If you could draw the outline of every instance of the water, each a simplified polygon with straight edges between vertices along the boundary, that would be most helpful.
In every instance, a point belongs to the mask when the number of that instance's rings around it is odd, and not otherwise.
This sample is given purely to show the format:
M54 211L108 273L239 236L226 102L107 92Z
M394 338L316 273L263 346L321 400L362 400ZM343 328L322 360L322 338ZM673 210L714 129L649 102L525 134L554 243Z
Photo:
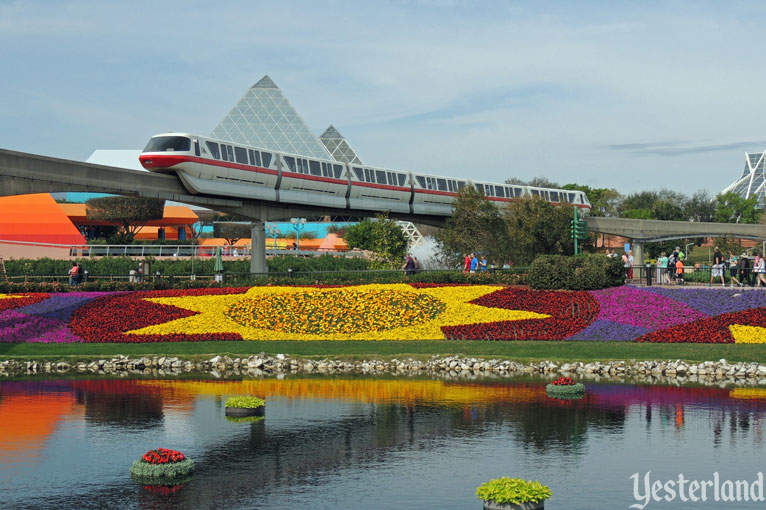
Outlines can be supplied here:
M678 474L707 481L717 471L723 479L753 480L763 468L765 389L678 388L588 383L587 398L571 403L547 398L542 380L520 380L509 382L450 382L428 379L285 378L236 381L200 380L25 380L0 382L0 491L2 508L184 508L481 509L481 502L473 495L477 486L493 477L510 476L538 479L552 488L553 498L546 503L546 509L618 509L635 503L630 475L651 470L653 480L678 479ZM180 450L197 462L197 471L190 483L158 494L132 482L128 473L129 465L147 450L161 446ZM256 423L231 423L225 419L223 403L228 395L251 394L267 398L266 419ZM721 503L694 504L675 501L649 504L646 508L722 508ZM726 508L763 508L766 503L726 503Z

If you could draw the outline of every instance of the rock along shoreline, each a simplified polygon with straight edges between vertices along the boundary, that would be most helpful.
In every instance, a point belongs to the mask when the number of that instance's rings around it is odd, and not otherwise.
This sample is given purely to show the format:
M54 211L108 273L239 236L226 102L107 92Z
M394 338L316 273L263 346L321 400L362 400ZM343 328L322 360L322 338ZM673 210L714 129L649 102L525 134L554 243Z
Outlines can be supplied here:
M293 358L283 354L271 356L262 354L245 357L214 356L207 360L187 360L176 357L161 356L132 358L122 355L104 359L73 362L0 360L0 378L27 375L77 374L170 377L193 372L207 374L217 378L240 377L257 377L312 374L317 375L384 375L403 376L424 375L460 379L506 378L524 376L560 377L567 376L586 381L623 382L657 384L697 384L721 386L766 386L766 365L744 362L730 363L725 360L692 363L679 360L653 361L622 361L558 363L547 361L526 364L508 360L436 355L428 359L354 360Z

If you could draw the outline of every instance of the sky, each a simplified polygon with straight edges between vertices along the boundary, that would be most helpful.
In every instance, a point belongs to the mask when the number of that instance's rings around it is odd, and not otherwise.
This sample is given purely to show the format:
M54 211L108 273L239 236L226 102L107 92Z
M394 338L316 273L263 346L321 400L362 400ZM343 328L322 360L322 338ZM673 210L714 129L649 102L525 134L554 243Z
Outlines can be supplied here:
M389 168L488 181L544 176L553 181L614 188L623 193L666 188L690 194L702 188L716 194L742 174L745 153L766 151L762 21L766 16L766 2L645 1L627 2L403 0L349 1L210 1L0 0L0 148L84 160L96 149L141 149L152 135L172 130L208 135L252 84L269 74L317 136L331 123L342 133L365 163Z

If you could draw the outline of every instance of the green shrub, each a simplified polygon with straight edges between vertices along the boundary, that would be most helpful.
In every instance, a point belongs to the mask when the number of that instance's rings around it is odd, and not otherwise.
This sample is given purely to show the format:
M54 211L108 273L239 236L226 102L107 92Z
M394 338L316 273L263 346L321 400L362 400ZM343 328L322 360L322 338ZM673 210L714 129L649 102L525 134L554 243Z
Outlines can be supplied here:
M484 501L493 501L501 504L505 503L520 504L530 502L536 503L550 498L552 494L549 488L541 484L537 481L531 481L515 478L502 477L483 484L477 488L476 495Z
M250 409L265 406L265 401L261 399L255 397L249 396L237 396L228 398L225 403L225 407L239 408L243 408Z
M195 462L188 458L178 462L163 464L152 464L141 459L134 461L130 468L131 477L138 482L143 484L154 483L169 482L178 483L188 478L195 469Z
M615 258L609 258L605 256L588 254L575 256L551 255L538 256L533 262L526 277L531 288L538 289L592 290L622 285L625 279L624 268L621 261Z
M583 397L586 389L582 383L577 383L573 385L560 385L548 384L546 387L546 394L551 397L566 399L574 399Z

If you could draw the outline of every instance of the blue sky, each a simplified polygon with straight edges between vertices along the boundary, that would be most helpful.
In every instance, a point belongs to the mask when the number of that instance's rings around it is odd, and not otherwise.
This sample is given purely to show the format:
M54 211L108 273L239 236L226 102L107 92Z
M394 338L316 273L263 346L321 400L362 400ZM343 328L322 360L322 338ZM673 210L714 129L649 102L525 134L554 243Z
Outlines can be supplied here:
M508 177L546 176L554 181L613 187L624 193L666 187L689 193L704 188L715 194L741 174L745 152L766 151L762 23L766 16L765 2L540 2L428 0L362 2L325 0L318 2L286 1L14 1L0 0L0 147L81 160L97 149L140 149L153 134L173 130L209 134L247 88L268 73L317 135L334 123L366 163L399 169L501 182Z

